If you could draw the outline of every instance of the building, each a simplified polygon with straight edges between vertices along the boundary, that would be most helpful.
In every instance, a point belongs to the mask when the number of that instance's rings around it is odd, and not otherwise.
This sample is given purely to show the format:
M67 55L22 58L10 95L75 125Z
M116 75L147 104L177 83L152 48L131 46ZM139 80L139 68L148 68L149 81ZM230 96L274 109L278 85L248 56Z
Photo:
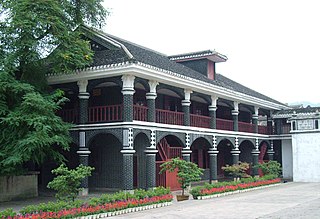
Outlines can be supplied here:
M74 140L74 144L68 156L71 164L79 163L96 167L93 175L82 183L87 188L119 188L129 190L136 188L149 188L159 185L170 186L173 190L177 187L174 173L158 174L160 164L173 157L179 157L196 163L206 170L203 178L211 181L216 180L223 175L221 169L223 165L244 161L255 164L265 159L276 159L281 161L281 146L274 147L271 136L274 132L272 116L272 112L289 108L288 106L248 88L216 72L215 68L218 63L227 61L227 57L215 51L203 51L172 56L168 56L99 31L83 27L87 37L95 54L92 66L69 74L54 74L48 75L49 84L54 88L63 89L70 101L60 113L64 120L75 124L71 131ZM282 129L287 125L278 123L276 128ZM263 118L265 122L258 123L258 118ZM47 179L42 177L43 183Z
M320 163L319 159L320 149L320 131L319 127L320 117L320 107L311 107L309 106L305 108L301 108L301 107L288 110L277 111L273 116L279 135L273 137L275 144L281 144L282 154L283 178L293 179L296 182L320 182L320 173L319 169Z

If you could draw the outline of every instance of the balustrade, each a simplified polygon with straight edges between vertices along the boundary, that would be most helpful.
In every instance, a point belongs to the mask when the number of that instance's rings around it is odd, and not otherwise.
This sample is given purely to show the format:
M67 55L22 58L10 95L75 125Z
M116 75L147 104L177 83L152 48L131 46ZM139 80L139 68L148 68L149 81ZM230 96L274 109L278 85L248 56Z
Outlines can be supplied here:
M165 110L160 109L156 109L156 122L159 123L169 124L178 125L183 125L184 113L182 112L177 112Z
M194 114L190 114L191 126L197 127L210 128L210 117L206 116L198 115Z

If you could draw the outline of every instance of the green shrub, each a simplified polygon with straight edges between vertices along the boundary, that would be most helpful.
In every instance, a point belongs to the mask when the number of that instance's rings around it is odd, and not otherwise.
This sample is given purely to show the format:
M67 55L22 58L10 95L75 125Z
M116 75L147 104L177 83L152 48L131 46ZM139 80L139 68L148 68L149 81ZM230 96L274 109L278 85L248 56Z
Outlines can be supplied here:
M80 165L75 169L70 170L62 164L56 169L52 170L52 174L58 175L50 182L49 182L47 187L57 191L57 192L56 196L59 201L74 201L78 194L82 189L81 187L80 189L81 183L81 181L86 177L91 175L91 173L94 169L93 167Z
M248 173L247 175L246 172L249 168L250 166L248 163L244 162L239 162L238 164L234 164L230 166L231 165L227 165L223 167L222 166L222 171L223 170L227 173L235 178L242 177L248 177Z
M256 167L261 169L264 175L272 175L276 177L279 177L281 173L282 170L281 165L279 162L275 161L267 161L269 162L264 162L257 165L256 166Z
M6 209L2 211L0 211L0 218L8 218L16 216L16 212L11 208L7 208L9 209Z

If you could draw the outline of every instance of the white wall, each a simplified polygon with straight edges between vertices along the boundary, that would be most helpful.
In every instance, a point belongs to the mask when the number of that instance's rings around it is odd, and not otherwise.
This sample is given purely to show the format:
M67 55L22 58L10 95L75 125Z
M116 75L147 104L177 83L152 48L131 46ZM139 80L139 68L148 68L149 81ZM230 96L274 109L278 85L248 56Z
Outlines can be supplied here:
M298 182L320 182L320 132L314 132L312 133L300 133L292 134L292 141L293 163L293 181Z
M283 178L286 179L292 179L293 177L293 163L292 148L292 144L290 139L288 140L282 140L282 164Z

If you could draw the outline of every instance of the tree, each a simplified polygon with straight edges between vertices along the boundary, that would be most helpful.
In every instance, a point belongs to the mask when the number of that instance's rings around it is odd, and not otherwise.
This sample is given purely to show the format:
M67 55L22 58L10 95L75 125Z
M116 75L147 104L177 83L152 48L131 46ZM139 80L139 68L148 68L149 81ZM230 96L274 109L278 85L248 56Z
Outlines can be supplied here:
M282 168L280 163L276 161L271 160L267 162L260 163L254 167L259 168L261 168L263 174L266 175L271 175L275 178L279 177L281 174Z
M93 53L90 48L89 42L82 36L80 25L85 24L97 27L103 25L107 12L101 5L102 0L2 0L0 4L0 175L9 174L20 172L22 165L29 161L40 164L47 156L61 162L64 158L58 151L62 149L67 151L70 140L68 130L70 126L54 114L66 100L63 96L63 92L59 91L48 92L45 75L50 72L65 73L88 66L92 61Z
M81 181L86 177L91 175L91 173L94 169L93 167L87 166L79 165L76 169L70 170L66 167L64 165L60 165L57 169L52 170L52 174L58 175L50 182L49 182L47 187L57 191L56 198L60 201L74 201L78 194L83 188L81 188Z
M182 191L182 195L184 196L184 190L188 187L191 182L193 182L201 180L201 177L200 177L203 173L203 169L200 168L194 163L183 160L179 158L174 158L160 165L161 168L160 173L161 174L165 171L174 172L177 168L177 171L178 181L181 187Z

